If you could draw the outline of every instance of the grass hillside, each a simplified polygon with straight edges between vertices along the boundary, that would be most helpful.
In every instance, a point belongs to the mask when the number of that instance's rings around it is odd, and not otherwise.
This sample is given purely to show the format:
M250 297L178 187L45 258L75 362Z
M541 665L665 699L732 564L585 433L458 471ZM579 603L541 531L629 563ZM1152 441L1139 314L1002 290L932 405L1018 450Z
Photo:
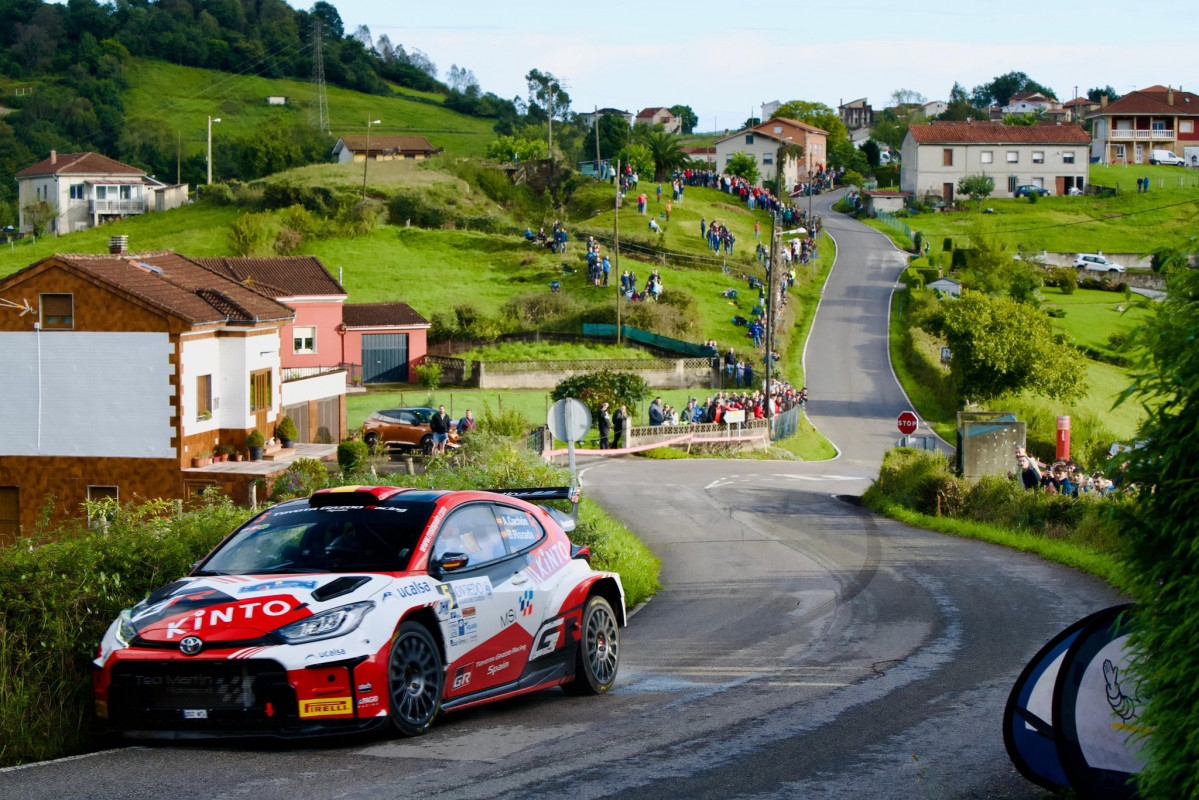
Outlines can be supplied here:
M139 58L127 72L129 87L124 98L127 123L140 118L165 119L183 139L190 153L202 152L206 145L208 115L222 120L213 124L213 141L222 136L245 137L252 133L258 124L273 117L291 121L306 121L316 90L315 84L291 80L277 80L181 66ZM491 120L465 116L440 106L440 95L408 89L397 89L404 96L383 98L328 85L327 96L332 134L364 134L367 120L379 119L382 123L371 127L371 135L424 135L434 144L457 156L481 156L494 136ZM266 96L286 96L286 106L267 106Z

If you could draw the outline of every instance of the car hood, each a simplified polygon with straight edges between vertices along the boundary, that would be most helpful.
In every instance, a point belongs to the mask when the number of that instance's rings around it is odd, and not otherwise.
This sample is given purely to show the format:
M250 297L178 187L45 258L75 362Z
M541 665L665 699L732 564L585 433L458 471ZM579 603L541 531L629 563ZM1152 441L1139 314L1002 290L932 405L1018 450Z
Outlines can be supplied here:
M158 643L176 643L189 636L198 636L206 642L255 640L279 628L330 609L367 599L384 590L414 597L434 595L433 584L426 578L403 578L374 574L279 575L188 577L159 589L130 611L132 623L142 641Z

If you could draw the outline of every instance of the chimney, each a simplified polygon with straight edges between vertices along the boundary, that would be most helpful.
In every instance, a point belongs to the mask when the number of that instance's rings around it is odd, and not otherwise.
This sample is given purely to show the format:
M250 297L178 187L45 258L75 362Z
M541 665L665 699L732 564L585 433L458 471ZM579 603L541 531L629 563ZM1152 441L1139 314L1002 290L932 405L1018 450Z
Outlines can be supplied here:
M1167 95L1167 104L1173 106L1174 104L1174 92L1172 88L1168 88Z
M56 150L51 149L50 154L50 161L51 165L56 165L57 161L57 155Z
M1101 109L1106 109L1108 105L1109 101L1109 96L1105 93L1100 96L1100 105Z
M110 236L109 243L109 253L115 255L127 253L127 245L128 237L125 235Z

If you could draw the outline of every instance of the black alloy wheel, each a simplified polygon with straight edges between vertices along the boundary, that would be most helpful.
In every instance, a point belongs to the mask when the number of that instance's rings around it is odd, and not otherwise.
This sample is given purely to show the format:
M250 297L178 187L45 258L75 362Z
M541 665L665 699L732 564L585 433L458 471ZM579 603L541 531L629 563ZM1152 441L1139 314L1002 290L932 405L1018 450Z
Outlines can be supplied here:
M576 659L576 673L573 681L562 686L567 693L578 695L595 695L607 692L614 685L619 663L619 626L611 605L602 597L595 595L588 600L583 612L581 628L582 634Z
M398 629L391 648L388 669L389 680L388 689L391 720L404 736L418 736L424 733L435 718L440 708L444 688L445 672L438 645L424 626L414 622L404 622Z

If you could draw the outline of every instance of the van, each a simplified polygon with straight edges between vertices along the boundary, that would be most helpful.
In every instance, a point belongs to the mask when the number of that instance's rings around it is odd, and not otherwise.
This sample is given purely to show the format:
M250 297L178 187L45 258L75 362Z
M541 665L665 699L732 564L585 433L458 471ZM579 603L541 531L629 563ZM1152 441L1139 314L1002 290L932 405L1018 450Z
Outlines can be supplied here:
M1168 150L1160 150L1156 149L1151 151L1150 156L1150 164L1157 164L1179 166L1185 166L1187 161L1173 152Z

